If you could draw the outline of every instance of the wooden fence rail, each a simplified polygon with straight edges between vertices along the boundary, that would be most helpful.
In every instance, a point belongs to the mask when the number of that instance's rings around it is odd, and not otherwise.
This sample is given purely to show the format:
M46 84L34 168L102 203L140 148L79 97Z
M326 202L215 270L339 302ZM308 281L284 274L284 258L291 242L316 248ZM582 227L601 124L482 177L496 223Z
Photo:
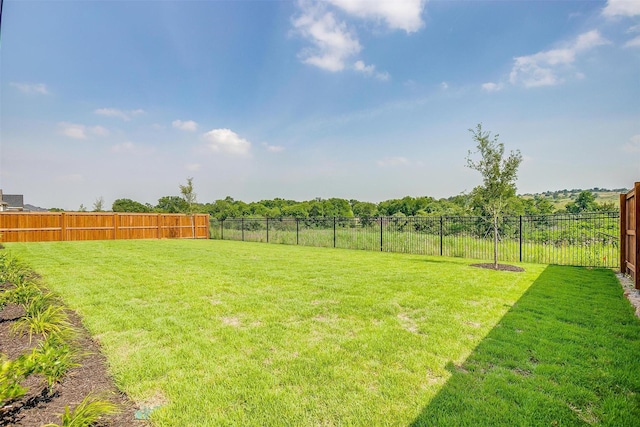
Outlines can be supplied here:
M636 289L640 289L640 266L638 254L640 250L640 203L638 203L637 196L640 195L640 182L636 182L633 189L628 193L620 195L620 264L622 273L630 275L634 282Z
M78 240L148 239L177 238L190 238L207 239L209 235L209 214L197 214L190 216L182 214L120 213L72 212L0 212L0 241L7 242L73 241Z

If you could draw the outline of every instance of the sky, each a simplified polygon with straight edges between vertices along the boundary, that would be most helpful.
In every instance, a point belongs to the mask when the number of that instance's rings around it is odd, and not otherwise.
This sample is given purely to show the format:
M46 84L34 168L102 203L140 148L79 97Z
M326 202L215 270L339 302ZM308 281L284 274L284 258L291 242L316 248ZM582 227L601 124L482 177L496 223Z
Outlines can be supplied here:
M155 205L160 197L179 194L179 186L192 177L199 203L230 197L247 202L278 197L297 200L336 197L374 202L407 196L448 197L467 193L483 181L479 173L466 167L466 158L476 145L469 130L480 124L510 150L519 150L523 157L516 185L520 194L575 188L629 188L640 179L640 1L492 1L354 0L298 1L4 0L0 32L0 186L6 194L24 194L25 203L47 208L77 209L82 205L90 209L101 196L108 209L115 199L126 198Z

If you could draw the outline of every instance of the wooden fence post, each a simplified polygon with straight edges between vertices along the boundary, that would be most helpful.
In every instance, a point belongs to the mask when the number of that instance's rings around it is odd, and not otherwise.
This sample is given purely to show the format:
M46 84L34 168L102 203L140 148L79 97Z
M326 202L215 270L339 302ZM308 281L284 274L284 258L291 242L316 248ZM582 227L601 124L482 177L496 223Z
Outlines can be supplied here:
M634 186L634 201L633 224L631 224L633 231L633 238L634 242L633 249L636 251L633 257L634 261L634 280L636 289L640 289L640 265L639 261L640 249L640 204L637 197L640 195L640 182L636 182Z
M620 261L620 271L622 274L626 274L627 268L626 264L627 256L627 202L627 193L623 194L620 194L619 201L620 199L620 218L619 216L620 224L620 238L619 243Z
M638 200L640 193L640 182L636 182L633 189L628 193L620 195L620 271L624 274L629 274L633 277L635 289L640 289L640 204Z
M61 220L61 241L65 241L66 239L66 213L64 212L62 212L60 216Z

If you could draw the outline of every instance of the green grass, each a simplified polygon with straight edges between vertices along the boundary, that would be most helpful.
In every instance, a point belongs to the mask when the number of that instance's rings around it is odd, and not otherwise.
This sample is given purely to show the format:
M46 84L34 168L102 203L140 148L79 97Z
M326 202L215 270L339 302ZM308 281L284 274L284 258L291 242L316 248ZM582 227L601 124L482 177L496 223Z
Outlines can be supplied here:
M452 364L447 367L454 374L416 420L413 426L447 425L464 426L487 425L487 419L495 426L525 425L530 426L579 425L640 426L640 322L634 316L630 305L620 297L621 291L611 271L604 270L586 271L586 269L550 266L537 280L461 366Z
M220 241L166 240L8 244L9 249L43 275L44 281L83 317L86 326L103 347L118 386L143 407L161 406L151 416L155 425L283 425L431 425L430 419L447 419L449 401L465 398L465 389L452 388L460 376L458 368L479 355L499 366L521 356L510 340L523 339L525 348L534 347L536 359L545 360L545 337L537 333L541 318L562 316L549 324L561 331L549 351L560 348L557 358L580 351L584 343L616 344L616 351L600 352L607 357L599 358L584 350L586 361L569 377L556 370L536 371L544 388L518 389L518 400L538 393L546 396L561 425L579 425L580 420L559 396L575 381L585 381L582 399L569 401L577 409L587 408L597 416L610 406L637 415L639 384L637 368L630 366L628 376L613 366L640 360L640 323L633 317L613 274L606 271L525 265L526 273L497 272L469 267L469 260L413 255ZM555 307L556 297L565 300L565 288L586 292L576 303L549 313L537 305ZM534 331L529 335L502 326L515 312L531 306L531 313L521 321L520 331ZM492 341L497 330L511 337L486 356L478 351ZM590 327L583 305L598 307L598 328ZM607 378L605 396L591 380L590 369L597 378ZM466 396L480 407L489 406L485 396ZM492 425L495 412L486 408L488 416L475 425ZM539 409L534 405L516 411L515 416ZM509 376L519 365L504 373L508 385L513 383ZM492 382L486 383L479 380L490 396ZM615 340L601 337L614 330ZM512 410L505 402L499 412ZM538 296L538 289L546 289L546 294ZM580 322L572 320L572 309Z

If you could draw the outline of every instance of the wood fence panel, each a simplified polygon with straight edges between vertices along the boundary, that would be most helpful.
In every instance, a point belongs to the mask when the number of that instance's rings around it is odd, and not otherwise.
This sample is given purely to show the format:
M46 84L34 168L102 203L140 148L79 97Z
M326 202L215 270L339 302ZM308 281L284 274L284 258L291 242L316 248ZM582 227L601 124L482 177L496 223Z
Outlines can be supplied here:
M190 216L178 214L132 213L58 212L51 213L29 212L0 212L0 241L7 242L18 242L96 240L129 239L188 238L209 239L209 216L205 214L197 214Z
M36 215L25 215L21 213L2 213L0 220L0 241L11 242L44 241L56 241L61 239L60 214Z
M113 215L105 215L97 213L66 213L66 235L64 240L102 240L113 239L114 229L114 219Z
M209 239L210 221L209 215L194 215L195 223L195 228L196 236L207 236Z
M629 193L620 195L620 258L621 272L630 275L634 282L636 289L640 289L640 266L638 253L640 249L640 203L638 203L637 197L640 193L640 182L636 182L633 189Z
M119 214L118 235L117 239L154 239L158 237L158 229L159 225L158 218L158 214L146 214L132 214L131 215ZM177 239L183 236L176 236Z

